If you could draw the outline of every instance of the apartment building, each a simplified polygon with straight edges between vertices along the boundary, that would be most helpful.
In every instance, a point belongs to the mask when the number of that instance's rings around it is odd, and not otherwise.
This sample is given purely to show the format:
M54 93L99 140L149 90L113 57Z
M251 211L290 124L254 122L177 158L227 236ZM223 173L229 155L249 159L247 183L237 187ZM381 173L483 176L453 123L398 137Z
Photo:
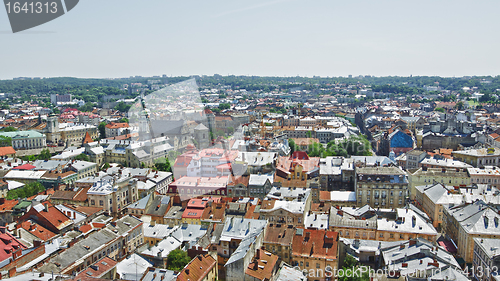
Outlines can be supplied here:
M356 169L355 185L357 198L358 206L369 205L374 208L402 208L406 203L408 195L409 197L408 179L406 173L398 167L361 167Z

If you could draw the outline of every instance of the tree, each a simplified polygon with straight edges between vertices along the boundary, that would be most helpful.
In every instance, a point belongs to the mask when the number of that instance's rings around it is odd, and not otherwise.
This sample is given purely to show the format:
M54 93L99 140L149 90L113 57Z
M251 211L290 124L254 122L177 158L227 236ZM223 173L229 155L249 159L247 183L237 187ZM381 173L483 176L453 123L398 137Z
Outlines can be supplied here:
M297 149L297 147L293 139L289 139L288 143L289 143L290 152L291 154L295 152Z
M221 103L218 108L221 110L230 109L230 107L231 107L229 103Z
M12 138L3 136L0 136L0 147L5 147L12 146Z
M235 130L233 127L228 127L227 130L228 134L233 134Z
M191 260L189 256L188 256L186 252L179 249L175 249L168 254L167 259L167 269L171 270L178 271L182 270Z
M101 122L98 127L99 132L100 134L100 138L102 139L106 138L105 129L106 124L107 126L106 122Z
M85 112L91 112L93 109L93 104L88 102L86 103L82 106L78 108L80 111Z
M366 281L370 280L369 274L369 270L365 270L361 271L361 269L356 259L349 254L346 254L346 258L344 260L342 268L343 273L339 273L339 280L342 281ZM353 272L357 272L358 273L354 274L353 273Z
M166 157L163 162L163 160L160 160L160 162L155 163L155 167L158 171L171 172L172 172L170 161Z
M119 123L129 123L129 119L124 117L124 118L119 119L118 122Z
M128 112L129 108L130 110L131 105L128 105L122 101L123 102L119 102L114 108L116 110L117 110L121 112Z
M8 191L7 195L7 199L12 200L12 199L25 198L38 194L40 192L44 191L45 189L41 183L37 182L33 182L27 184L23 187L15 189Z
M75 161L76 160L86 161L89 162L90 160L88 156L85 154L83 153L75 157Z
M102 170L105 170L109 168L110 166L111 165L107 162L105 163L104 164L102 168Z
M49 160L52 156L52 155L49 150L50 149L43 149L40 154L37 158L40 160Z
M12 132L17 131L19 130L14 127L10 126L4 128L0 131L7 132Z
M460 102L456 103L455 108L458 110L462 110L464 109L464 105L463 101L458 101Z
M311 131L307 131L306 133L306 137L309 138L313 137L312 136L312 132Z
M445 111L445 109L443 108L435 108L434 111L436 111L444 113Z

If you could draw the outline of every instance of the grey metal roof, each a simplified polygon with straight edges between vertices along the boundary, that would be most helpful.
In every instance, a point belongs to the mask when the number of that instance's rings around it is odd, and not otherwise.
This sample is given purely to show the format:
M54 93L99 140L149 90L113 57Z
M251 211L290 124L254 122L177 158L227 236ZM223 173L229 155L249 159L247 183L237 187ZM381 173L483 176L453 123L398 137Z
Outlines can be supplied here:
M450 214L458 221L461 226L467 233L472 234L498 234L500 230L500 216L493 208L489 206L480 199L472 204L453 207L445 210Z
M182 244L180 241L175 238L171 236L169 236L162 240L156 245L141 252L141 254L154 257L159 257L166 258L171 251L176 249L180 247Z
M144 223L143 225L143 229L144 237L149 237L157 239L163 239L168 236L173 232L175 231L178 226L173 227L169 227L168 225L161 224L157 224L153 225Z
M155 268L151 268L143 275L142 280L141 278L135 280L148 281L171 281L176 279L176 275L174 271L165 269Z
M206 234L208 227L207 225L200 225L184 224L174 230L171 235L183 243L188 243L189 246L195 245L200 237L201 237Z
M46 264L41 267L40 271L49 273L50 272L54 272L58 273L60 272L78 260L94 253L95 251L116 238L118 235L106 229L93 233L88 237L76 243L71 247L59 254L54 257Z
M419 239L414 242L408 241L402 241L401 244L388 248L382 249L383 260L387 269L392 270L399 270L403 276L413 271L417 268L423 270L436 269L433 265L428 263L432 263L436 260L441 268L451 265L458 268L459 264L452 255L439 246L435 246L430 242L424 239ZM407 263L407 266L403 267L403 263Z
M303 272L292 267L287 265L283 265L283 266L279 272L277 277L274 281L306 281L308 277L304 276Z
M116 271L120 276L120 280L140 280L144 273L148 268L154 265L139 255L134 253L120 262L116 266Z
M184 209L183 210L182 206L172 206L169 210L165 215L164 218L181 219Z

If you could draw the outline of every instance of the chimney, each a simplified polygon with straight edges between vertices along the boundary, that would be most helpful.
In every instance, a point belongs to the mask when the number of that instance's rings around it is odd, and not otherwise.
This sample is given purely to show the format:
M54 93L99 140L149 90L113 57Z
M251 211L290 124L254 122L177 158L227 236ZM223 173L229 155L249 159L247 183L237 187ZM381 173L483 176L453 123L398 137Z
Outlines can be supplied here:
M185 271L188 276L189 274L189 270L190 272L189 268L185 268L187 269Z
M33 240L33 244L34 248L36 248L42 245L42 241L40 240Z
M151 220L150 222L150 226L155 226L155 220Z
M201 262L202 260L202 256L200 255L198 255L198 258Z
M45 212L48 212L48 205L46 202L44 205L45 208L44 209Z

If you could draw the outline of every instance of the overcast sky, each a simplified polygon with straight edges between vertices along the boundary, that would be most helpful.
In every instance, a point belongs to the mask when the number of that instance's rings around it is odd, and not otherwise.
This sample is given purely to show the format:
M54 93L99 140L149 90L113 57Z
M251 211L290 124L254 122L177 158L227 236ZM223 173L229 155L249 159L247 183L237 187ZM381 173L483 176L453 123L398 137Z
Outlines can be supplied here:
M465 1L459 0L420 0L416 1L388 0L311 0L278 0L274 1L244 0L82 0L75 8L65 15L51 22L24 32L12 34L5 9L0 11L0 80L21 76L38 77L70 76L77 77L116 77L165 75L229 75L297 76L397 75L401 76L418 75L460 76L469 75L500 75L500 16L500 0Z

